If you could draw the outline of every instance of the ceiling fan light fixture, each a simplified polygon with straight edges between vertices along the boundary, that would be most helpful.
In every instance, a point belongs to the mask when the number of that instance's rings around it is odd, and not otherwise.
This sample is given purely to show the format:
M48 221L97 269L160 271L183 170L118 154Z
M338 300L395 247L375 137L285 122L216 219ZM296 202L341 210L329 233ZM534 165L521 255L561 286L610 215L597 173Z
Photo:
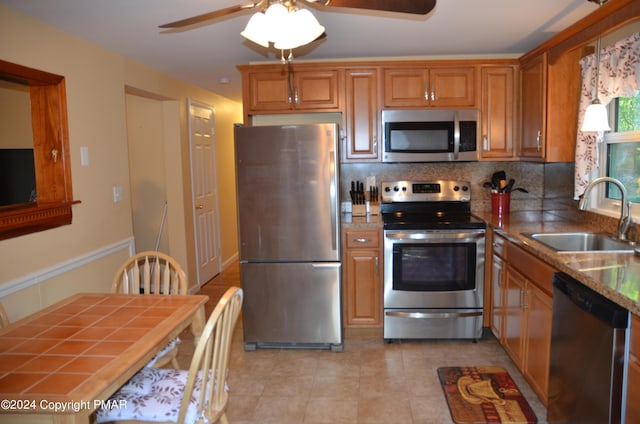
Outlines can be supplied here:
M267 35L267 19L264 13L258 12L253 15L250 19L245 28L241 33L242 36L249 40L266 48L270 47L269 46L269 39Z
M268 49L269 43L273 43L275 48L282 50L288 50L311 43L324 33L325 29L308 9L287 8L282 3L273 3L266 10L254 14L240 35Z
M288 50L308 44L312 42L320 36L325 30L309 10L303 9L289 12L285 25L282 26L278 34L274 39L274 47L281 50Z

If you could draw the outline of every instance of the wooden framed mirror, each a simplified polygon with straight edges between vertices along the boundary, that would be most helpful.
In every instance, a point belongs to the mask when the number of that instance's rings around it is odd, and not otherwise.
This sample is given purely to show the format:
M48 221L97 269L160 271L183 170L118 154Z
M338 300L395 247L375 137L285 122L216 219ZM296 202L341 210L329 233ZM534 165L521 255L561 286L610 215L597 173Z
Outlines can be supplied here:
M73 200L69 151L65 80L62 76L0 60L0 113L4 115L0 119L8 122L0 133L0 160L12 164L3 168L0 181L2 200L0 204L0 240L70 224L72 220L72 205L79 202ZM29 135L32 139L29 145Z

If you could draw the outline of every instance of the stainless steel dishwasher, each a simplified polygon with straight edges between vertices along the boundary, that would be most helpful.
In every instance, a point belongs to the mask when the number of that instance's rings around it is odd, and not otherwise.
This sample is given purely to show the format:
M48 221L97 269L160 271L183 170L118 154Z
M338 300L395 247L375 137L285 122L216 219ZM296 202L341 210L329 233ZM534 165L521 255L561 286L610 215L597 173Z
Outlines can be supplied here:
M555 273L553 279L553 307L549 389L547 417L549 423L611 424L624 422L624 401L626 394L625 362L628 358L629 322L629 312L623 308L563 273Z

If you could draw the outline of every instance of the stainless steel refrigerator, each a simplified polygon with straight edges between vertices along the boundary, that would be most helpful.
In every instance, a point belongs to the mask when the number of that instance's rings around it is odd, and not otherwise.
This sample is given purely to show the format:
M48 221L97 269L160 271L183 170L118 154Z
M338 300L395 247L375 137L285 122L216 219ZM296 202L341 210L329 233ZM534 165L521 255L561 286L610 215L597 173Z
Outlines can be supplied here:
M241 284L244 291L243 318L245 350L253 350L259 347L286 347L329 348L334 351L341 351L343 340L341 317L341 270L338 171L338 128L336 124L313 124L251 127L235 126L235 149L238 204Z

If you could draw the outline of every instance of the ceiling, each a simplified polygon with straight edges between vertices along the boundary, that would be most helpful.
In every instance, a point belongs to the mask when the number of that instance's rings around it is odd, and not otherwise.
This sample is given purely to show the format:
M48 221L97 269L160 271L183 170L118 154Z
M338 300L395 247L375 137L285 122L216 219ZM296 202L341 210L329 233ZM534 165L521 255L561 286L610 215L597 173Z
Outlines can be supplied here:
M327 37L294 51L294 61L367 58L458 56L485 57L518 57L596 9L598 4L584 0L438 0L435 9L427 15L410 15L335 8L322 12L317 8L310 8L319 21L326 29ZM251 15L251 11L243 12L183 31L162 33L158 25L246 2L242 0L0 0L5 5L130 58L237 101L241 101L241 80L236 64L279 61L280 53L274 49L265 49L246 40L240 35Z

